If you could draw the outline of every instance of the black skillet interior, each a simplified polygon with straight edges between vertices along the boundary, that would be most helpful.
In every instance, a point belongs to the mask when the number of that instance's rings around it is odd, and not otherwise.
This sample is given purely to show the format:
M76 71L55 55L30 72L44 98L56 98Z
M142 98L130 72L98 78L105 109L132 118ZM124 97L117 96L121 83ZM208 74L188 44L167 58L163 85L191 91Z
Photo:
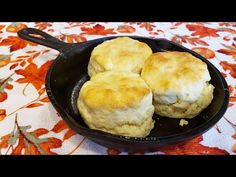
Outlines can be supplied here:
M155 119L155 126L147 138L130 138L113 135L103 132L89 129L83 121L76 106L76 102L80 88L89 78L87 74L87 65L93 48L104 41L117 37L117 36L102 38L90 41L80 44L72 44L70 45L56 39L38 30L26 28L18 32L18 35L22 38L34 42L59 50L61 53L54 62L48 72L46 80L46 87L48 95L54 107L71 128L77 132L91 139L99 144L109 147L117 148L121 150L130 151L151 151L174 143L178 143L192 138L206 131L214 125L224 114L227 108L229 95L227 83L216 68L208 61L198 54L184 47L165 39L153 39L134 36L130 36L131 38L136 39L147 44L152 48L153 52L168 51L179 51L188 52L207 63L211 78L211 82L215 87L214 94L214 98L211 104L199 115L192 119L188 120L189 124L185 126L179 126L179 119L174 119L162 117L154 113L153 119ZM44 37L44 39L39 39L28 34L38 34Z

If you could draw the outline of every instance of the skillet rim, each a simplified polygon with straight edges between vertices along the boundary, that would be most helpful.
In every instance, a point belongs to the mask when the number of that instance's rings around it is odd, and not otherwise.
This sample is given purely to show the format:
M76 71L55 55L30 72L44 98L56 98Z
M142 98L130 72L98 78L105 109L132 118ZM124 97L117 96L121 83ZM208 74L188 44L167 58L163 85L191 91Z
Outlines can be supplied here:
M63 120L65 120L68 125L75 131L79 134L86 136L92 139L96 136L95 140L102 137L105 141L110 140L121 142L132 143L139 143L144 144L154 143L156 142L159 146L161 143L165 144L169 144L176 143L182 141L188 140L206 132L211 128L222 118L226 111L228 107L229 97L229 93L228 86L226 81L215 66L201 55L181 45L171 41L164 38L151 38L140 36L111 36L107 37L99 38L82 43L76 43L64 48L57 57L52 64L48 70L45 81L45 85L46 91L51 102L53 106L60 115ZM96 41L102 40L102 42L111 39L115 38L117 37L130 37L136 39L142 39L167 42L171 44L181 48L187 52L192 54L204 62L213 70L213 74L216 75L223 87L224 91L224 100L223 104L218 112L211 118L206 122L188 131L172 135L157 137L146 137L142 138L119 136L121 135L115 135L105 132L99 130L95 130L81 126L72 116L63 109L57 101L52 92L51 85L51 74L56 64L62 57L66 58L66 54L74 50L84 44L87 45Z

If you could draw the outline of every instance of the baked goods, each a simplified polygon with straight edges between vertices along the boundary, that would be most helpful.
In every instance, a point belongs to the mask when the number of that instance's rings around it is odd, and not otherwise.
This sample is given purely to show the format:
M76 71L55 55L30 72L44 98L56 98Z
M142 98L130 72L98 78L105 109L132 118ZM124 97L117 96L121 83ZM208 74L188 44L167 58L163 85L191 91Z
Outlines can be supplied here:
M213 85L209 84L210 78L206 63L186 52L169 51L152 54L150 47L146 44L127 37L118 37L112 40L106 41L94 48L92 52L88 66L88 72L90 79L81 88L77 102L77 106L83 119L89 128L99 130L113 134L132 137L144 137L148 135L154 126L154 121L152 118L154 112L164 117L179 118L181 126L186 125L188 122L182 118L192 118L197 115L211 103L214 89Z
M169 52L159 52L151 55L146 61L142 71L141 76L146 82L153 91L155 112L160 115L172 118L192 118L197 115L210 104L213 98L213 93L214 87L207 82L211 80L206 64L189 53L185 52L167 51Z
M91 77L97 73L109 70L122 71L129 71L140 74L142 68L145 61L152 53L152 51L150 47L145 43L132 39L128 37L117 37L117 38L110 40L106 41L99 45L94 48L91 54L90 60L88 66L88 73L90 77Z
M154 122L152 118L154 111L154 107L152 104L152 92L145 82L141 79L139 75L131 72L117 71L107 71L96 74L92 78L91 76L91 80L86 82L82 87L80 91L79 96L77 103L78 108L86 124L92 129L102 130L103 131L118 135L137 137L144 137L148 135L154 126Z

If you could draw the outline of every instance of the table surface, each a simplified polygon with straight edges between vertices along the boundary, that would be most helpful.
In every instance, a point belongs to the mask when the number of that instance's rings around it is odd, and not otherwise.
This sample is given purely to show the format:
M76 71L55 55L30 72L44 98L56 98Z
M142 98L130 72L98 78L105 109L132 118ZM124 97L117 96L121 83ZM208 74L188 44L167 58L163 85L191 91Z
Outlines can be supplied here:
M106 148L96 144L85 137L74 133L65 123L54 109L49 101L45 91L44 81L47 70L59 53L58 51L42 46L22 40L17 35L18 30L25 27L33 27L44 31L68 43L75 43L107 36L116 35L135 35L156 38L165 38L179 43L186 47L199 53L205 57L219 69L229 85L230 95L230 102L226 113L218 123L206 133L180 145L173 146L160 152L145 153L148 155L155 154L236 154L236 111L235 107L236 97L236 23L226 23L222 22L206 23L192 23L170 22L166 23L128 22L123 23L83 22L32 23L0 23L0 154L90 154L109 154L107 155L128 154L111 148Z

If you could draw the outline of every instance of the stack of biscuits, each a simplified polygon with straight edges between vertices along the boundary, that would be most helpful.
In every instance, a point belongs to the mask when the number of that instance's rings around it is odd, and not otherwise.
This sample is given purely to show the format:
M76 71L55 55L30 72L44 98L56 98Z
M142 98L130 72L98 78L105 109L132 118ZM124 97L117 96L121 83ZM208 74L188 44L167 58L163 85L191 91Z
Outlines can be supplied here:
M89 81L85 82L80 91L77 103L78 108L82 117L89 128L99 130L113 134L132 137L147 137L154 126L154 120L152 119L154 112L159 115L170 118L192 118L197 115L210 104L213 98L213 93L214 87L208 83L211 79L206 64L190 54L185 52L161 52L153 53L150 47L145 43L126 37L116 37L118 38L106 41L94 48L92 52L88 66Z

